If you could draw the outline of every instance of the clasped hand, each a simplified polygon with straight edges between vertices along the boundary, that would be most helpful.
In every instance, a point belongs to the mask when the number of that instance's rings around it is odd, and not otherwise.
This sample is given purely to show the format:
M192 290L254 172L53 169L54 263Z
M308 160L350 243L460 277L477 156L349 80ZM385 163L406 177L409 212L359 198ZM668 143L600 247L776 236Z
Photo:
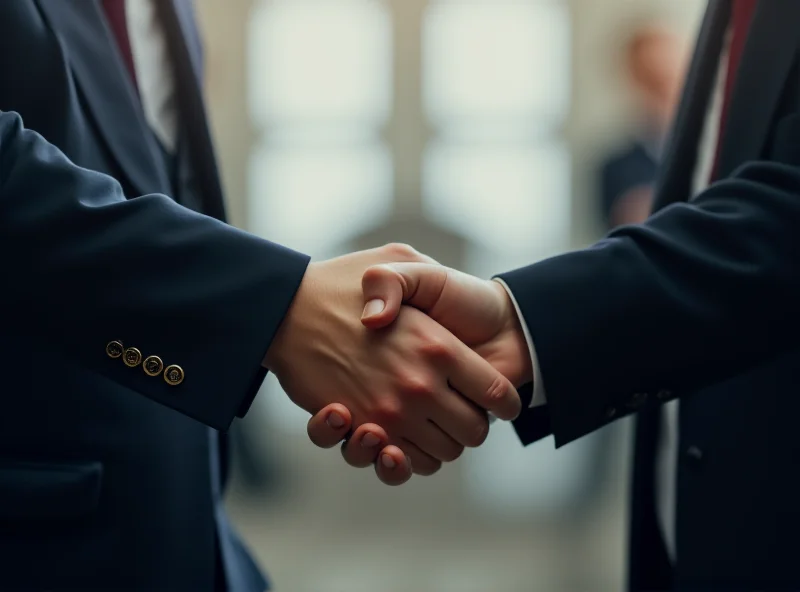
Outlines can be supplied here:
M309 422L309 436L316 445L329 448L350 435L342 450L348 463L357 467L375 464L379 479L390 484L403 483L414 473L429 475L441 468L441 463L456 460L466 447L477 447L488 437L488 411L502 419L515 419L522 407L515 387L530 381L530 357L513 305L501 284L478 279L444 267L404 245L391 245L311 264L264 362L273 371L291 400L314 415Z

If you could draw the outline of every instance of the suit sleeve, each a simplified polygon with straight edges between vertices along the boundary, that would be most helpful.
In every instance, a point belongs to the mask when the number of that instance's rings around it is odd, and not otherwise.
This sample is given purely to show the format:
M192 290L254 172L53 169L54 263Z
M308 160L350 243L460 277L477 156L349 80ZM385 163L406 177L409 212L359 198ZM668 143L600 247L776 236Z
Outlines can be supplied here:
M558 447L648 404L670 400L745 371L797 346L800 315L800 168L779 162L752 162L738 169L731 177L713 185L691 202L672 205L650 218L645 224L623 227L590 248L562 255L500 276L510 288L520 306L537 351L541 374L547 387L547 406L524 412L515 427L526 444L552 432Z
M3 332L41 353L43 373L50 355L68 359L131 390L219 429L227 429L234 417L244 415L267 372L260 365L302 279L308 261L306 257L179 206L164 195L149 195L126 201L114 179L74 166L60 151L23 126L17 114L0 112L0 254L5 281L0 289ZM126 356L110 357L106 345L116 340L141 352L141 359L156 355L166 367L178 365L184 378L177 386L166 383L164 369L156 376L148 376L141 362L130 368L124 361Z

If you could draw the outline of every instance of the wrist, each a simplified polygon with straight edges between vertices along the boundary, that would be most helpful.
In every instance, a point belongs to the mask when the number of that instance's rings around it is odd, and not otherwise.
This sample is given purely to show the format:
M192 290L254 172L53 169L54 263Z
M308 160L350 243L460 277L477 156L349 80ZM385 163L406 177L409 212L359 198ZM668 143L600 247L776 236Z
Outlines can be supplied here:
M282 365L281 360L281 353L284 348L282 344L285 340L284 334L286 330L287 318L289 314L288 311L286 316L279 327L262 361L261 365L269 371L277 376L279 373L279 369Z
M280 378L291 356L291 338L295 331L296 319L303 308L309 292L313 291L311 287L315 280L316 274L316 263L310 263L307 268L302 280L286 313L273 338L262 362L262 366Z
M283 366L283 358L282 354L285 350L286 336L290 331L289 326L290 325L289 318L291 314L291 310L294 306L294 300L283 319L271 342L269 347L262 361L261 365L276 376L280 376L280 370Z
M533 361L532 341L527 331L522 314L512 294L503 281L495 278L492 282L494 289L498 292L498 297L502 303L503 325L502 331L509 371L506 377L518 388L523 385L533 382Z

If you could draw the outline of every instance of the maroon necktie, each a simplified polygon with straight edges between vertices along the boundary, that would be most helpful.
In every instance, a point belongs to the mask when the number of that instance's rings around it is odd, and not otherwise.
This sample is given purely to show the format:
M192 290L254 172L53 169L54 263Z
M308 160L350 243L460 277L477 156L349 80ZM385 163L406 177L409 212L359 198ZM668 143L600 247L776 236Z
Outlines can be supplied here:
M137 86L137 81L136 74L130 42L128 33L125 6L125 0L102 0L102 5L105 12L108 24L114 36L129 74L134 85Z
M731 38L720 121L712 178L716 180L719 155L727 118L731 96L746 40L758 0L733 0L731 19Z

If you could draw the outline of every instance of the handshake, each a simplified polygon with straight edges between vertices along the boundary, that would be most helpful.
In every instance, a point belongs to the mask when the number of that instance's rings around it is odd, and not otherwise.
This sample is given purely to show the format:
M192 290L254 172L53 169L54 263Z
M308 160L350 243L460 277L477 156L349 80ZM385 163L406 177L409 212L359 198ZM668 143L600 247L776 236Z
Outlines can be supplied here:
M479 279L442 266L408 246L395 244L310 264L294 300L264 359L264 366L274 373L292 401L313 415L308 426L310 439L320 447L331 447L346 438L343 454L350 465L362 467L374 464L379 478L387 484L400 484L408 480L412 474L433 475L443 463L457 459L466 447L477 447L485 441L489 431L488 411L500 419L515 419L522 409L516 388L532 381L531 355L512 300L501 283Z

